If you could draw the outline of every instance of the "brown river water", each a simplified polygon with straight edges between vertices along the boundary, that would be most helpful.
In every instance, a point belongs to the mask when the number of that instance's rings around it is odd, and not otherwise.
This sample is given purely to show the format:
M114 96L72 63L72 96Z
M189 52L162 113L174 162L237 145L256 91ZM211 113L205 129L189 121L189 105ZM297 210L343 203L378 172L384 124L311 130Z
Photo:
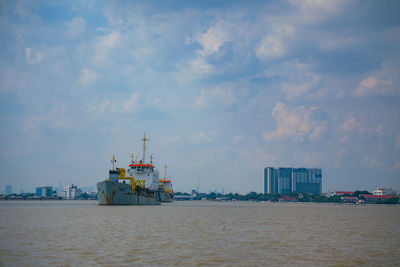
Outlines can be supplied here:
M49 265L64 266L174 266L210 265L229 266L400 266L400 206L299 203L211 202L207 201L179 202L157 206L97 206L95 201L0 201L0 266L45 266Z

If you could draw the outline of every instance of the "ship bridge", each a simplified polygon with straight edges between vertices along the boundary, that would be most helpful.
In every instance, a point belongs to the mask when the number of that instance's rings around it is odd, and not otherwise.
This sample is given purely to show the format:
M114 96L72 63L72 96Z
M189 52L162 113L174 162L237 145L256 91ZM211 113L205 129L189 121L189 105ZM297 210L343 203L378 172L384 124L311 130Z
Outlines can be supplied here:
M141 164L143 163L133 164L133 163L129 165L129 166L132 171L139 172L153 172L154 170L154 166L151 164Z
M134 156L132 152L132 155L131 162L129 166L128 173L134 177L135 177L141 180L145 180L146 187L153 189L157 189L158 187L158 178L159 174L158 171L153 164L152 159L152 155L150 155L150 162L146 162L146 153L145 155L146 149L146 141L147 141L151 140L147 138L145 133L144 136L141 140L143 141L143 158L140 160L134 160Z

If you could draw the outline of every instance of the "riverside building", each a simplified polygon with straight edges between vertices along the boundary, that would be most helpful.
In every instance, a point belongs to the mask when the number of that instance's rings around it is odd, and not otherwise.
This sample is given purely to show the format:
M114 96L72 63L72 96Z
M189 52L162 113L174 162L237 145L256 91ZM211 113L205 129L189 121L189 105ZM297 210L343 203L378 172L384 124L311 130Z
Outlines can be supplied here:
M61 192L61 197L64 199L75 199L79 197L82 193L82 190L75 185L74 184L70 184L68 185L63 187L63 188Z
M49 197L53 196L53 187L51 186L44 186L42 187L37 187L36 190L35 196L38 197Z
M380 196L385 196L396 195L397 192L391 188L381 188L373 191L373 195Z
M264 169L264 193L270 193L288 194L292 192L318 194L322 194L322 169L318 168L286 168L282 167L276 168L272 167L268 167Z
M5 195L11 195L12 193L12 186L10 185L6 185L5 188Z

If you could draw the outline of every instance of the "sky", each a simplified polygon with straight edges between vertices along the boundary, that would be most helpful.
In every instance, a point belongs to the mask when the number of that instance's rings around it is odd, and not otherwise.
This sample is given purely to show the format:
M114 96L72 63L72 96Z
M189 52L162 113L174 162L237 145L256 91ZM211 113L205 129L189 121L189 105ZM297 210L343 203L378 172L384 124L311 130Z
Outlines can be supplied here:
M116 155L118 167L127 167L132 152L140 158L144 132L150 139L146 151L147 155L153 154L153 162L162 175L164 162L168 165L167 176L171 177L175 191L187 192L198 187L203 192L263 192L263 171L265 167L319 167L323 173L323 190L371 190L384 187L400 188L400 28L400 1L312 1L24 1L8 1L0 0L0 190L10 183L15 191L33 192L37 186L74 183L80 186L93 186L107 177L112 155Z

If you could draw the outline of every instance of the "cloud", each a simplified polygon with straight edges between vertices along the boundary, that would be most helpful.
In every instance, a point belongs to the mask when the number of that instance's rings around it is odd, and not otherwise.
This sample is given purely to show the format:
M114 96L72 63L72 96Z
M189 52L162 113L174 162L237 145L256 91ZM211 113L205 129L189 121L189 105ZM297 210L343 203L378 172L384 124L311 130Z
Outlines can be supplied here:
M278 58L286 54L287 51L286 40L288 37L293 35L294 31L294 27L290 25L276 25L272 27L271 32L263 38L256 49L256 55L259 59L264 60Z
M38 114L29 114L25 119L20 128L22 131L29 134L33 131L37 130L41 130L44 128L49 128L57 130L60 129L65 129L75 124L74 119L68 114L69 112L64 104L59 103L56 105L55 103L48 111Z
M381 126L380 124L376 130L376 134L379 136L382 136L384 133L382 124Z
M202 131L194 132L189 135L189 141L194 144L209 143L210 143L214 142L215 138L216 138L217 134L215 130L206 131L204 130L200 130Z
M0 63L0 92L5 92L17 89L22 89L26 88L26 77L20 72L18 72L11 68L7 69L3 68L2 67Z
M272 115L275 119L277 124L276 130L264 133L263 136L264 140L268 142L277 139L284 139L291 138L295 141L302 141L306 139L312 141L318 139L328 128L328 121L327 117L323 111L316 107L308 108L304 106L294 107L290 107L281 102L277 102L273 110Z
M89 84L93 83L97 80L98 76L96 72L92 70L88 69L84 68L86 69L82 69L80 78L78 80L79 83L85 86L89 85Z
M86 26L86 22L83 18L79 17L74 17L71 21L66 23L67 29L67 33L66 33L68 36L73 37L77 36L81 34L85 31Z
M320 81L319 77L315 74L309 74L304 76L308 79L304 79L308 81L298 82L288 83L284 82L282 85L282 91L286 94L288 99L292 100L301 96L305 94L315 87L319 82Z
M330 13L334 13L338 11L340 7L345 1L343 0L332 0L328 1L320 0L305 0L301 1L295 0L289 0L289 3L299 8L300 9L307 11L318 11L320 12L325 11Z
M242 142L245 138L243 135L239 134L237 135L236 135L231 139L230 144L235 145L236 145Z
M320 39L319 44L320 48L324 50L331 51L345 50L353 46L356 41L355 37L349 36L340 37L336 36L332 36L334 37L324 37Z
M204 58L198 57L189 62L189 68L183 70L183 75L186 76L186 74L196 75L202 75L209 74L214 72L214 69L212 65L207 62Z
M169 143L182 145L185 144L185 143L182 137L180 136L174 136L166 138L168 144Z
M33 65L38 63L42 61L44 58L44 54L38 51L34 52L32 48L28 47L25 50L26 59L28 63Z
M27 21L31 23L35 23L43 21L42 20L40 16L34 13L35 8L34 7L35 3L33 3L29 1L23 0L19 0L21 1L14 1L13 15L17 15L21 20L25 22ZM1 5L5 5L5 4L4 0L1 4Z
M155 105L161 102L162 101L161 98L157 98L153 100L152 103L153 104Z
M279 165L278 160L279 155L272 153L267 153L267 150L264 149L259 146L253 147L255 146L251 147L243 146L245 147L239 147L234 149L235 152L238 153L241 159L240 163L246 163L243 165L249 166L252 168L260 169L265 167L266 164L273 166L275 165Z
M338 14L343 8L344 4L348 4L349 1L341 0L333 0L329 1L319 0L305 0L301 1L295 0L290 0L289 3L293 6L297 8L297 9L291 17L298 24L317 24L322 22Z
M367 166L373 166L377 165L377 162L376 158L375 158L368 156L364 156L363 160L363 164Z
M218 51L221 46L226 42L233 40L235 35L237 35L237 28L232 24L225 21L219 21L214 25L209 28L206 32L197 36L196 41L202 46L202 50L197 50L197 54L202 57L208 56ZM190 43L190 40L185 43Z
M398 162L394 164L393 167L397 169L400 168L400 162Z
M200 96L196 97L194 101L194 106L198 108L219 107L225 107L223 108L231 107L236 101L235 92L233 88L229 87L223 87L217 86L211 89L202 89L201 92Z
M102 62L107 56L110 50L111 49L115 47L119 43L120 37L120 33L118 32L111 32L111 33L107 35L100 38L99 38L98 42L96 46L96 52L94 58L94 62Z
M339 91L336 95L336 98L339 99L343 98L345 95L345 91L341 90L343 91Z
M195 43L199 44L201 47L201 49L194 50L196 55L194 59L189 60L189 66L184 66L182 69L185 77L187 74L196 75L207 75L213 73L213 74L222 72L223 71L213 67L210 61L221 56L218 53L221 47L224 47L224 43L231 42L237 39L240 32L239 28L235 25L222 20L217 22L208 28L206 32L196 34L194 38L186 38L185 44L188 45Z
M362 126L362 122L357 120L353 115L349 115L342 125L339 128L340 134L342 135L341 140L341 142L349 142L351 136L355 137L354 136L356 133L357 138L363 137L363 135L366 131L366 129ZM383 130L378 127L378 129L370 131L372 133L374 132L379 136Z
M360 129L361 127L361 122L356 120L357 119L350 115L343 124L343 125L340 126L340 130L344 132L352 132L357 129Z
M396 147L400 149L400 135L399 133L396 137Z
M135 109L138 102L139 96L140 95L136 92L133 92L129 98L124 102L123 107L124 111L128 111L127 112L131 111Z
M392 88L393 82L391 81L380 80L374 77L371 76L361 81L358 87L354 92L354 95L358 97L362 97L362 96L378 94L379 95L384 95L392 91Z
M104 101L99 103L93 104L88 104L85 110L86 115L87 114L94 115L96 116L97 115L103 114L110 111L113 111L112 104L110 100L106 100Z
M305 152L301 157L301 163L308 167L316 167L324 161L325 156L324 153L318 152Z
M104 114L120 114L124 112L128 112L135 111L137 108L140 95L138 92L133 92L128 97L123 99L119 98L115 98L111 100L110 99L102 100L94 100L93 103L86 104L84 108L83 108L86 115L95 118L100 117L104 119Z

